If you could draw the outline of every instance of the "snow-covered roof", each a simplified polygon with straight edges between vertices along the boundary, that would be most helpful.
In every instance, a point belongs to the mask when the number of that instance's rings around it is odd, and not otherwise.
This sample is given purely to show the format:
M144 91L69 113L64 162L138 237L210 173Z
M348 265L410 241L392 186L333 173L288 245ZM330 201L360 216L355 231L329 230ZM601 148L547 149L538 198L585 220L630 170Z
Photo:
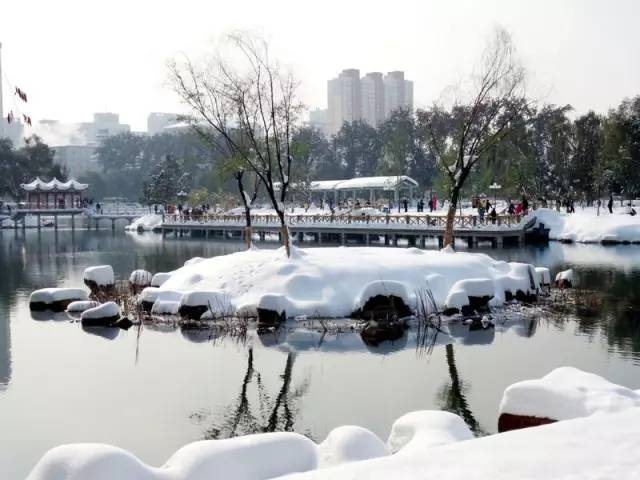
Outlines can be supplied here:
M310 182L310 190L315 191L334 190L340 183L345 180L325 180L323 181L314 181Z
M375 188L386 190L394 190L403 186L412 186L417 187L418 185L417 181L407 176L380 176L376 177L360 177L342 181L337 184L334 188L338 190L370 189Z
M22 189L29 192L36 191L82 191L88 189L88 184L81 183L74 179L63 182L55 178L48 182L44 182L38 177L30 183L22 184L20 185Z
M333 180L311 181L309 184L309 190L316 192L343 190L377 189L388 190L393 190L404 187L418 187L418 182L407 176L381 176L377 177L359 177L343 180ZM279 190L280 186L280 182L274 182L274 189ZM298 186L297 184L292 186Z

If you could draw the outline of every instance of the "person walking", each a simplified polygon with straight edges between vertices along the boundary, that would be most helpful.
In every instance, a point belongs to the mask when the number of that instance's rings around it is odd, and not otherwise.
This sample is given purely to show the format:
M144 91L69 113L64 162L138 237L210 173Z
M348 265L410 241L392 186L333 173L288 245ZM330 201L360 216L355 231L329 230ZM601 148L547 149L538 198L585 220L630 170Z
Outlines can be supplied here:
M404 212L407 213L408 211L408 201L405 197L403 200L403 204Z
M613 197L611 193L609 199L607 206L610 213L611 215L613 212Z

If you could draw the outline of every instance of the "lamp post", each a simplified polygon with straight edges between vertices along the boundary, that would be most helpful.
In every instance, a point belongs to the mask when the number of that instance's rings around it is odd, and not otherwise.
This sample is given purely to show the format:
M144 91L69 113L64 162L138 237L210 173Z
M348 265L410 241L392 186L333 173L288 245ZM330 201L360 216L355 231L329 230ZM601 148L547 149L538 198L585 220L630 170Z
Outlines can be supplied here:
M489 189L494 191L494 207L497 203L497 191L501 189L502 187L494 181L489 187Z

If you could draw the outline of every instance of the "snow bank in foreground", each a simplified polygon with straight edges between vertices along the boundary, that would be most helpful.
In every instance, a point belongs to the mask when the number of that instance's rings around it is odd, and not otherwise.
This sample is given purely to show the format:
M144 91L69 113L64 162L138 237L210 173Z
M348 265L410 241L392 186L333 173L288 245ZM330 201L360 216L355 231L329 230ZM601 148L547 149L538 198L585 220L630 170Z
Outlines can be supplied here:
M599 480L603 479L634 480L640 477L640 450L637 446L640 441L640 409L635 408L619 413L571 420L540 427L524 429L416 451L412 454L401 454L284 477L288 480L360 480L418 480L467 480L474 479L507 480L522 479L535 480L562 479Z
M160 227L162 223L162 215L156 214L148 214L136 219L129 225L125 226L125 230L132 231L152 231L155 229Z
M440 309L445 306L449 292L454 288L468 296L495 295L491 304L498 305L505 301L505 292L535 294L538 288L535 269L531 265L497 261L486 255L474 253L367 247L315 249L294 249L292 257L287 259L283 250L263 250L255 249L186 263L184 267L173 272L157 291L147 289L142 293L145 301L180 301L174 293L163 299L163 292L218 292L227 296L233 310L255 316L258 307L285 311L288 317L311 315L326 317L347 317L374 295L392 295L401 297L409 308L415 309L417 292L429 285ZM169 309L158 305L158 313ZM470 278L475 281L457 283Z
M364 463L368 460L389 455L389 450L375 434L364 428L344 425L333 430L321 444L317 445L309 439L299 434L282 432L251 435L221 440L200 441L189 444L177 451L162 467L156 468L148 466L127 451L111 446L99 444L80 444L59 446L47 452L30 473L28 480L205 480L216 478L240 480L257 480L277 478L299 472L317 472L319 468L327 468L347 464ZM405 416L394 426L390 439L403 452L411 446L411 452L418 453L419 445L414 445L423 442L422 447L471 437L463 421L454 415L446 412L414 412ZM429 442L429 430L437 438L447 438L445 442ZM462 428L466 429L466 435L459 434Z
M570 214L559 212L549 209L538 209L529 214L529 218L535 217L538 223L542 222L550 230L549 235L550 239L587 243L594 243L609 242L613 243L626 242L640 242L640 215L632 216L619 212L610 213L602 208L598 217L593 209L587 209Z
M522 415L559 420L563 420L588 416L598 413L607 412L614 412L640 406L640 393L612 383L597 375L589 373L570 367L562 367L554 370L540 379L526 380L512 385L505 390L500 407L500 413L506 413L514 415Z
M632 408L626 411L572 420L459 442L428 445L429 429L438 430L449 421L437 415L447 412L414 412L402 418L409 422L396 434L398 439L413 438L397 454L387 455L380 441L376 442L372 433L353 427L342 427L334 430L319 447L305 437L292 433L269 433L224 440L201 441L190 444L177 451L164 466L157 468L148 466L127 451L107 445L91 444L64 445L46 452L26 480L188 480L230 479L251 480L278 479L297 480L322 479L341 480L377 479L410 480L418 479L463 480L476 479L509 480L525 478L530 480L563 479L591 480L609 478L634 480L640 477L640 408ZM425 423L411 424L411 416L422 417ZM439 432L456 440L456 427L453 432ZM427 420L429 413L433 413L437 421L434 425ZM376 458L361 460L374 453L381 454ZM411 428L417 431L410 436Z

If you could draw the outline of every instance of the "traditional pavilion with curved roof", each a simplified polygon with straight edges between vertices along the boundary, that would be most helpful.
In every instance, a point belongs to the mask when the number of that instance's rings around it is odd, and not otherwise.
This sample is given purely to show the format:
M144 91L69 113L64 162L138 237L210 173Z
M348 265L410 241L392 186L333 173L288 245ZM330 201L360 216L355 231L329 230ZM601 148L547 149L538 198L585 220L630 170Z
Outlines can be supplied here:
M37 178L30 183L20 184L22 190L26 192L28 209L65 209L82 208L82 193L88 188L88 184L81 183L74 179L70 179L65 182L55 178L47 182Z

